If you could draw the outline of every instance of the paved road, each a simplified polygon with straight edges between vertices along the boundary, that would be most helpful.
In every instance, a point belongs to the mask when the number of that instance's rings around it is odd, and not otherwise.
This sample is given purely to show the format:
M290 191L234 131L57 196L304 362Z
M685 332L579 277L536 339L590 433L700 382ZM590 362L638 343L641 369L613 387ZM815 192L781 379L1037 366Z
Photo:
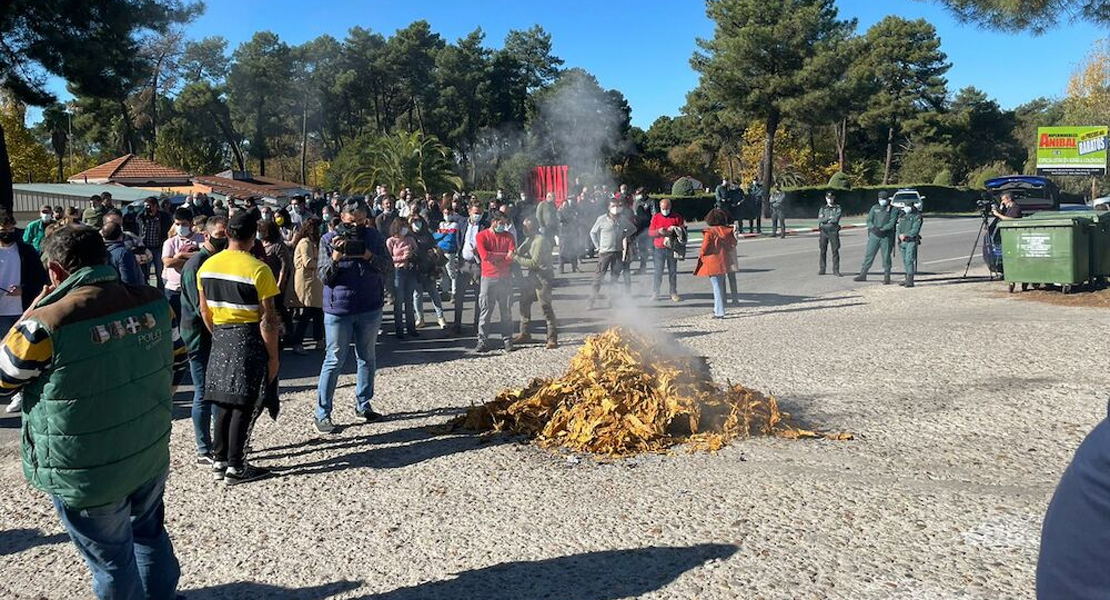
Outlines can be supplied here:
M779 306L785 312L808 310L832 299L843 299L861 285L881 285L881 274L864 284L851 281L859 270L868 234L863 228L842 231L842 277L817 276L818 235L814 233L794 235L784 239L744 239L739 245L741 299L745 305ZM582 273L561 275L555 293L555 307L563 334L589 333L620 322L643 324L712 311L712 297L707 279L692 276L697 249L701 242L700 232L693 231L690 239L691 258L680 263L679 291L684 301L675 304L668 299L653 303L648 301L651 283L651 272L633 278L634 296L631 301L618 302L616 309L587 310L586 302L595 261L585 261ZM976 218L927 218L923 232L924 241L919 254L920 284L929 285L929 279L944 279L962 274L981 222ZM432 328L424 330L421 338L398 343L390 334L380 338L379 367L453 360L470 356L475 342L470 328L462 338L436 329L430 303L426 303ZM318 350L303 357L282 353L282 385L299 388L315 386L322 357ZM13 448L18 440L18 417L0 414L0 449ZM190 393L187 386L178 394L177 419L186 416ZM472 300L467 305L463 320L473 323ZM902 274L901 258L894 256L896 279ZM393 332L388 306L384 331ZM543 317L537 306L533 307L534 317ZM977 253L972 267L983 264ZM353 357L347 366L348 373L354 370ZM451 304L446 302L449 322L451 318ZM871 270L879 273L881 260Z

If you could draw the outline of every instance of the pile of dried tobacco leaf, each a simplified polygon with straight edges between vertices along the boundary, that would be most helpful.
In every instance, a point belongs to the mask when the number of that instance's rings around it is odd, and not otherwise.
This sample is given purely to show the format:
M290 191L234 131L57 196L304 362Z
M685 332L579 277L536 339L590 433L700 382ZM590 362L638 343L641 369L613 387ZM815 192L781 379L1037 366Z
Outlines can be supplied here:
M494 401L472 408L449 424L449 428L527 434L540 445L611 456L664 451L678 444L689 443L692 449L715 451L737 437L768 435L792 439L826 437L816 432L798 428L791 423L789 415L780 411L775 399L737 384L723 389L712 381L705 360L683 354L682 348L672 347L625 328L614 328L588 338L582 350L572 359L569 370L558 379L535 379L524 389L502 391ZM848 439L851 435L841 434L829 437Z

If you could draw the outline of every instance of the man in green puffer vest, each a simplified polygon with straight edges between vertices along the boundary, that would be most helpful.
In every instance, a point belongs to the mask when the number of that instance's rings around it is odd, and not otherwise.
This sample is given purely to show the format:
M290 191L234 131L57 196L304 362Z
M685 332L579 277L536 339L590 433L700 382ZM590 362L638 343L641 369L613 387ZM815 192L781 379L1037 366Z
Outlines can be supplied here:
M24 474L32 485L50 494L64 526L92 571L94 593L100 598L174 599L180 568L164 525L163 492L168 470L174 374L186 366L185 348L178 337L169 305L155 287L121 285L116 270L108 265L105 244L96 230L78 224L58 231L44 241L43 254L51 281L4 340L0 353L0 396L23 391L22 458Z

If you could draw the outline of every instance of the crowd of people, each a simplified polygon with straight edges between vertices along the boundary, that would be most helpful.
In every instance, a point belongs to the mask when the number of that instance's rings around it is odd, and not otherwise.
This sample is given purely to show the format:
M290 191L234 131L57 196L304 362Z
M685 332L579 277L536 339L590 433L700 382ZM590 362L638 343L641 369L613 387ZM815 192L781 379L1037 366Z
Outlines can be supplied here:
M382 185L373 196L343 198L337 193L292 197L286 206L253 198L217 200L196 193L177 206L153 196L133 206L115 207L110 193L91 197L85 210L44 205L20 235L12 215L0 212L0 324L8 333L0 350L0 394L13 397L9 411L22 411L24 471L30 483L51 494L60 517L93 571L95 592L102 597L172 597L155 592L175 589L179 569L163 524L162 496L167 475L173 385L188 371L193 385L191 412L197 464L229 487L271 475L247 459L252 427L264 412L276 419L281 408L277 393L283 351L305 355L307 339L323 352L312 424L321 437L339 431L333 418L338 377L352 350L358 367L353 402L355 418L368 423L384 418L374 407L377 344L387 303L392 307L392 333L399 340L421 337L429 303L439 328L462 336L464 305L473 305L475 352L490 352L494 335L507 353L534 340L533 306L539 305L548 350L559 346L559 323L551 300L558 273L582 271L584 259L595 258L588 308L632 295L632 276L652 268L650 300L680 302L677 263L687 255L688 225L671 202L622 185L615 190L585 187L558 205L554 196L511 201L501 192L485 203L462 193L417 196L407 189L395 195ZM708 215L693 273L711 281L714 317L724 318L727 301L738 303L736 247L741 225L727 196ZM892 230L904 248L920 238L920 208L906 207L906 218L891 218L885 197L868 218L872 236L883 238L869 250L863 273ZM839 208L831 196L820 212L822 267L826 245L832 248L834 273L839 274ZM98 403L113 402L113 410L97 410Z

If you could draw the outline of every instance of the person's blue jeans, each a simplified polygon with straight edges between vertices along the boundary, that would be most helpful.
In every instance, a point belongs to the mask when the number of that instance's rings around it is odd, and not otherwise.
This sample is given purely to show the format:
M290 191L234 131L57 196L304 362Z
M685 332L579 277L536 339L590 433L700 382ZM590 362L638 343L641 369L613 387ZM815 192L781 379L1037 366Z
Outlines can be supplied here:
M326 349L318 385L315 418L319 420L330 417L339 374L348 356L353 342L357 361L356 406L357 411L369 411L374 393L374 382L376 367L375 348L383 311L379 310L342 316L324 313Z
M171 600L175 597L180 574L180 567L164 524L163 494L168 470L143 485L127 497L113 504L80 510L67 508L58 497L53 497L53 503L68 533L87 563L92 573L94 594L102 600L129 600L141 598L152 600Z
M191 414L195 435L197 455L209 454L212 450L212 442L211 425L214 410L218 410L210 403L204 402L204 393L206 368L210 354L210 344L203 344L198 351L189 353L189 360L191 376L194 390Z
M426 293L429 296L437 319L444 319L444 312L441 299L434 280L431 276L425 276L423 277L416 277L414 281L414 290L413 294L414 298L415 313L418 322L423 322L425 313L424 306L424 297Z
M410 333L416 333L414 307L414 291L416 284L416 272L412 269L400 268L395 270L394 280L395 284L393 311L396 336L400 337L406 330Z
M712 288L714 300L714 315L722 318L725 314L725 275L714 275L709 277Z
M661 288L664 267L668 270L668 276L669 292L672 296L677 294L677 259L673 251L668 248L660 248L652 246L652 253L654 266L653 281L653 295L658 296Z

